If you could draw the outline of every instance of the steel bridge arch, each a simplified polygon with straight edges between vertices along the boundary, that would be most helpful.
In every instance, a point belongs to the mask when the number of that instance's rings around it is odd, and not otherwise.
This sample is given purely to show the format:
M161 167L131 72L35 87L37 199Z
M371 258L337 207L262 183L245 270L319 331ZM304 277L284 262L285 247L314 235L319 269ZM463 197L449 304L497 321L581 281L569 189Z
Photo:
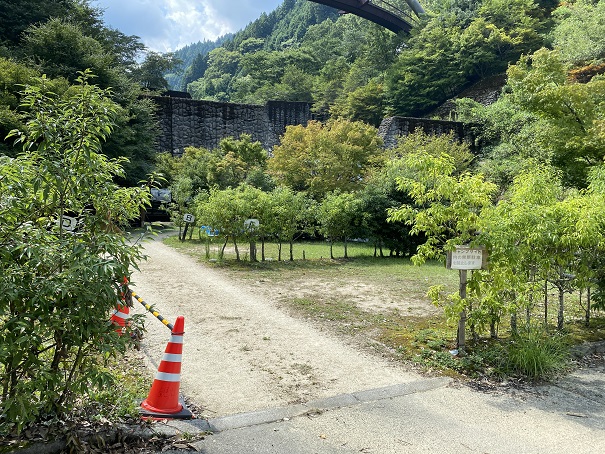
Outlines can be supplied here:
M387 1L377 0L309 0L311 1L338 9L353 14L371 21L380 25L396 33L402 32L409 33L413 26L414 18L407 13L390 4ZM418 16L425 13L423 9L417 0L406 0L413 12Z

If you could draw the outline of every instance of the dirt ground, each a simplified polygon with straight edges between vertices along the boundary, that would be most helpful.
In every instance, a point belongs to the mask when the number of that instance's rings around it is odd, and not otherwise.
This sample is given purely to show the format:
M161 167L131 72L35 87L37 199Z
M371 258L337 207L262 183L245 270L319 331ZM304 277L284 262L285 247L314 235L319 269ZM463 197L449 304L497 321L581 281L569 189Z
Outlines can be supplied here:
M372 287L369 280L359 279L350 282L345 279L314 280L311 284L306 276L284 280L214 269L156 240L143 243L148 260L140 264L140 271L133 275L133 288L146 302L151 304L167 319L173 321L180 315L185 317L185 336L180 391L198 411L197 416L211 418L305 402L351 392L416 381L422 377L414 370L392 360L388 354L362 338L343 337L325 329L323 325L291 313L283 303L287 299L333 295L351 302L361 309L379 312L394 308L410 315L430 316L437 310L421 298L402 298L401 284L396 282L384 283L383 288ZM575 400L603 401L604 344L600 353L579 362L579 369L553 384L522 392L529 400L532 396L555 395L564 389ZM147 328L141 350L148 365L151 382L169 338L169 330L137 304L134 311L145 315ZM478 392L506 393L507 385L475 383ZM522 391L511 389L512 395Z
M148 260L140 264L140 271L132 276L133 288L146 302L153 305L167 320L174 320L179 314L185 317L185 338L180 391L204 412L201 416L213 417L297 403L344 393L413 381L419 377L416 373L378 354L370 354L363 346L353 345L307 320L292 316L279 304L286 296L302 298L327 287L327 283L316 282L312 287L304 279L286 287L266 280L235 280L224 272L214 269L178 252L157 240L144 243ZM142 349L152 370L156 370L169 337L169 330L149 314ZM336 286L341 294L351 298L359 305L367 309L383 310L385 298L383 293L364 284L342 282ZM435 311L430 305L413 303L405 310L421 313ZM144 308L137 304L136 311L144 314Z

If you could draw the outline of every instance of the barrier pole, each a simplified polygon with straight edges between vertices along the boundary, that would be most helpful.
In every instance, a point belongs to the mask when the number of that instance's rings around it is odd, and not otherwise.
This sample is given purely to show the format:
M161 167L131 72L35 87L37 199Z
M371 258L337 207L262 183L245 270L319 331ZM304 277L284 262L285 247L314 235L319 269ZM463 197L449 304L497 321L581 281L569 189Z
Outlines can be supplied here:
M134 298L140 303L153 315L172 331L174 327L173 326L172 324L167 321L169 320L164 319L152 306L147 303L139 296L133 291L131 290L132 297Z

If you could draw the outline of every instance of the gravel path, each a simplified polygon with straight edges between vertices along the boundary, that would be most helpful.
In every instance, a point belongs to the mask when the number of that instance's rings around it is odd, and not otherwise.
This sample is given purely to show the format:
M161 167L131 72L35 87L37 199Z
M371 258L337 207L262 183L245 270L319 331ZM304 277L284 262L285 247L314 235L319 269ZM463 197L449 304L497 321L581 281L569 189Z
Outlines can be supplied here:
M230 280L218 272L180 253L158 241L148 241L144 245L148 260L140 264L140 271L132 275L133 288L146 302L152 304L167 320L174 321L179 314L185 317L185 330L181 385L181 392L203 410L203 416L214 417L309 401L314 399L417 380L420 376L386 360L361 352L334 336L285 313L269 298ZM141 348L150 362L150 368L156 370L169 338L169 330L149 314L146 323L147 331ZM135 311L141 313L145 310L137 303Z
M413 388L427 385L428 380L378 356L372 356L307 322L289 316L268 296L271 290L254 283L237 282L157 241L145 242L145 251L149 258L133 276L135 291L170 321L182 314L185 318L185 338L180 392L202 409L201 414L213 428L213 435L193 443L196 449L206 454L231 454L237 452L294 453L433 453L486 452L508 454L523 452L560 454L605 452L605 423L603 385L605 366L601 356L596 356L582 368L554 383L522 391L493 389L485 393L452 382L446 386L428 387L424 391L401 393L394 397L369 399L329 406L308 415L304 405L291 405L337 396L376 394L376 387ZM169 330L148 314L142 349L149 361L151 379L168 341ZM194 433L205 420L171 421L176 430ZM291 411L293 417L282 418L281 410ZM185 451L176 449L168 452L178 454ZM144 312L137 304L136 312ZM272 412L279 414L268 420Z

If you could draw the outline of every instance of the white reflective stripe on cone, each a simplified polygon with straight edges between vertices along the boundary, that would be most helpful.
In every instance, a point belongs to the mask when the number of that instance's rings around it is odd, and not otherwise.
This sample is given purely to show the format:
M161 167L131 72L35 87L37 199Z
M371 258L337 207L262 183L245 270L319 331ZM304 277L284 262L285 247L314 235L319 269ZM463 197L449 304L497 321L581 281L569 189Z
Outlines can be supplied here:
M171 337L169 343L183 344L183 336L181 335L171 335Z
M180 382L180 374L171 373L157 372L155 378L156 379L161 381L172 382Z
M119 318L126 319L130 317L129 314L127 314L118 310L115 310L114 314L111 316L115 316Z
M162 358L163 361L172 362L181 362L182 355L180 354L176 354L164 353L163 357Z

